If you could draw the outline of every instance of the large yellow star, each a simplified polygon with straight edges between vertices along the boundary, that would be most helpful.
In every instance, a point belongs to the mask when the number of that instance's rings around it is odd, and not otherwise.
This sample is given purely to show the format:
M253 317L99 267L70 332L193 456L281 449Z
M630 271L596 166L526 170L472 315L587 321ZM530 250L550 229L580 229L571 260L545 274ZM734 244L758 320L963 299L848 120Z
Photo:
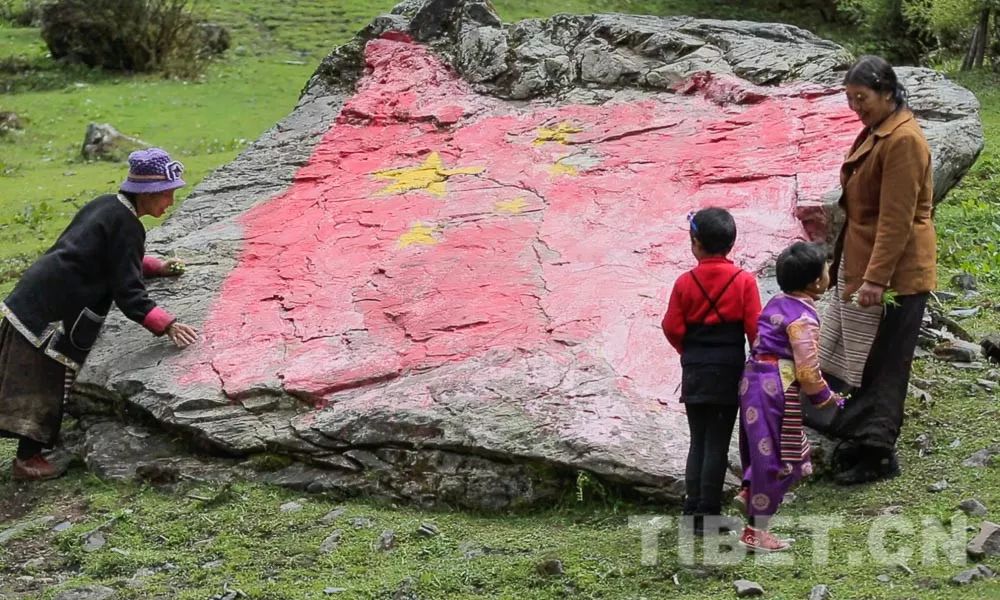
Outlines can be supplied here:
M413 245L431 245L436 244L438 240L433 236L437 228L420 223L416 223L405 233L398 239L398 247L403 248Z
M534 145L540 145L549 142L556 142L564 145L568 143L570 134L580 133L584 130L575 126L569 122L565 121L560 123L554 128L549 128L543 127L539 129L534 141Z
M468 167L445 169L442 160L437 152L431 152L420 166L378 171L372 174L376 179L390 179L396 182L379 191L379 195L388 195L402 193L414 190L424 190L433 195L441 197L447 193L445 183L449 177L462 174L477 174L484 171L485 167Z

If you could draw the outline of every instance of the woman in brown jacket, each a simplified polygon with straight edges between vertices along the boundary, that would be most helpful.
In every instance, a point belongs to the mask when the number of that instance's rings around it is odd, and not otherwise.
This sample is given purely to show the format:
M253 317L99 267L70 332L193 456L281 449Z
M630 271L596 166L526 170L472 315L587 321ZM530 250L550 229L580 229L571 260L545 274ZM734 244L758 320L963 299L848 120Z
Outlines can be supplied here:
M850 443L835 458L836 482L847 485L895 476L899 470L894 448L902 424L913 355L928 296L936 284L936 239L933 221L933 191L931 153L922 131L906 104L906 94L890 64L877 56L862 56L844 76L848 103L864 125L841 168L842 196L840 202L846 213L846 221L837 241L832 274L837 291L825 315L821 343L823 369L842 391L850 393L845 409L820 428ZM890 289L896 297L892 302L883 301Z

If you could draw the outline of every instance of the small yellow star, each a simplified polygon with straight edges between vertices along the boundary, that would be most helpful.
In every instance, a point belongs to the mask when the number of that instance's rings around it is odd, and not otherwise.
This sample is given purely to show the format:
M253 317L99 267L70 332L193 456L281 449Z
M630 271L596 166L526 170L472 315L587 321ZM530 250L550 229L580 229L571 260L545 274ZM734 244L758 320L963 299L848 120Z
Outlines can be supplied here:
M577 168L572 165L561 162L566 157L562 157L549 167L549 172L551 176L557 176L562 175L575 176L579 173Z
M568 144L570 134L580 133L584 130L575 126L569 122L565 121L560 123L554 128L548 128L544 127L540 128L534 141L534 145L541 145L547 142L556 142L562 144Z
M431 245L436 244L438 240L433 235L436 231L435 227L430 226L420 223L416 223L405 233L398 239L398 247L403 248L413 245Z
M442 160L437 152L431 152L420 166L378 171L372 174L375 178L395 180L395 182L379 191L379 195L388 195L402 193L413 190L424 190L433 195L441 197L447 193L445 183L449 177L462 174L477 174L485 171L485 167L468 167L449 169L444 168Z
M507 201L500 201L495 204L495 207L499 212L513 214L520 214L526 206L528 204L523 197L518 197Z

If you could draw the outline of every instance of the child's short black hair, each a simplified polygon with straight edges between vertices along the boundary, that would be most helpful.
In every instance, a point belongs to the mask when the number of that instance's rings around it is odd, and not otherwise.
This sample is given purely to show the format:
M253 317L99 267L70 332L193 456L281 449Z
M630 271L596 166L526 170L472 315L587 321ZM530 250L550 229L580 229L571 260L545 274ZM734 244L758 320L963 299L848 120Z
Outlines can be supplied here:
M726 254L731 250L736 240L737 230L734 218L727 210L715 207L710 207L698 211L691 217L691 235L700 242L706 252L715 255Z
M788 293L801 291L808 287L808 285L821 277L827 260L827 251L823 245L803 242L796 242L781 252L777 259L776 268L777 283L782 291Z

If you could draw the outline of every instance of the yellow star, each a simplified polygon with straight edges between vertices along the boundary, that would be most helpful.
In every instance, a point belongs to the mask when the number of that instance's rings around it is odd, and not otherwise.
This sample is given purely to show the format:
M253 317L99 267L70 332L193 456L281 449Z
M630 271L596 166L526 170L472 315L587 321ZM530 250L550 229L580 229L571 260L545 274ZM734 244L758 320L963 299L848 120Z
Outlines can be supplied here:
M564 145L568 143L570 134L580 133L584 130L571 124L570 122L565 121L560 123L554 128L548 128L544 127L540 128L534 141L534 145L541 145L547 142L556 142Z
M445 183L450 176L462 174L477 174L484 171L485 167L468 167L449 169L445 169L438 152L431 152L420 166L378 171L372 174L375 178L395 180L395 182L379 191L379 195L397 194L413 190L424 190L435 196L444 196L446 192Z
M517 214L521 213L527 204L527 203L523 197L518 197L507 201L500 201L495 204L495 208L500 212L513 214Z
M578 169L572 165L561 162L566 157L562 157L549 167L549 172L551 176L556 176L563 175L574 176L578 175Z
M436 244L438 240L433 236L437 228L419 223L416 223L405 233L398 239L398 247L403 248L413 245L431 245Z

